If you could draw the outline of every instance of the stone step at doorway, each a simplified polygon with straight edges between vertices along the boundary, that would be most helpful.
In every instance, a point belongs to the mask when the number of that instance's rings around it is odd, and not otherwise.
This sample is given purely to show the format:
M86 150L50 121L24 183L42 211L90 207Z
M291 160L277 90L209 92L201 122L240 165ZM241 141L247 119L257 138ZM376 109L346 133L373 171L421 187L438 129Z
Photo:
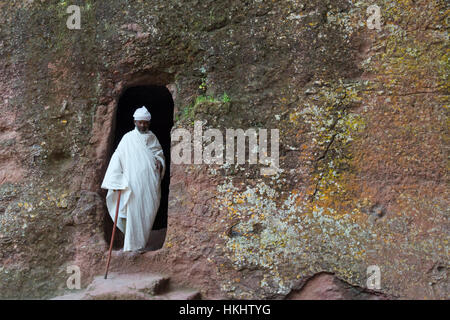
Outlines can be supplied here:
M179 288L170 283L170 278L163 275L150 273L137 273L129 274L112 272L108 274L108 278L104 280L104 275L95 277L91 284L85 289L78 292L55 297L50 300L196 300L201 299L201 295L199 291L189 288Z

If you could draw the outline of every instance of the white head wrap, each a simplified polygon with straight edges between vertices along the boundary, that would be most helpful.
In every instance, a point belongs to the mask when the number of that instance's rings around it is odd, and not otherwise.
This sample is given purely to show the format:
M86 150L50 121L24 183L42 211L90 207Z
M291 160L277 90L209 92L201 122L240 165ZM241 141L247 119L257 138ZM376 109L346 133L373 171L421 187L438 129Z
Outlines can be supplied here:
M137 109L134 114L133 116L135 121L139 120L151 121L151 115L148 111L145 106L141 106L143 107Z

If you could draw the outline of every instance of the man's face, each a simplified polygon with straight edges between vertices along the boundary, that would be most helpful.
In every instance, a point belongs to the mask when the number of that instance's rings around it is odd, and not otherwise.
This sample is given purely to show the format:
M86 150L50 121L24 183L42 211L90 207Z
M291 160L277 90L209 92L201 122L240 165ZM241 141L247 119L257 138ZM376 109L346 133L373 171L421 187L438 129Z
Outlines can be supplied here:
M143 133L148 132L150 124L150 121L141 120L138 120L134 121L135 124L138 129L139 132Z

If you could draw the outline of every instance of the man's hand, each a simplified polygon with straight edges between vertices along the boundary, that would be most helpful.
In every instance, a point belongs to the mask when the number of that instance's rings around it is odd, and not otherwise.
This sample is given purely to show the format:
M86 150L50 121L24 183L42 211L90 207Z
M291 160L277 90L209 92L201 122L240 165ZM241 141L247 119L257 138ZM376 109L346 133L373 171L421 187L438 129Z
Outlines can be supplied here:
M156 168L159 172L161 176L162 173L162 166L160 162L158 161L156 161Z

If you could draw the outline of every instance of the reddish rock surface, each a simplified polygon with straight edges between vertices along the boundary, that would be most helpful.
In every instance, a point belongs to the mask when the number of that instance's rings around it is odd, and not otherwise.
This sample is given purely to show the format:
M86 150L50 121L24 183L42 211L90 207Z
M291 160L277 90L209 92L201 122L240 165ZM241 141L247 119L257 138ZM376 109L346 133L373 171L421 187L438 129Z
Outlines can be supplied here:
M268 299L301 298L369 299L381 297L400 299L448 299L448 92L447 5L444 0L404 1L380 0L383 28L379 31L367 28L367 8L373 1L316 0L242 1L87 1L81 5L82 25L80 31L67 29L67 1L11 1L0 3L0 217L0 297L5 298L53 298L67 292L67 266L79 265L83 290L103 273L107 257L105 192L100 187L113 146L120 97L129 87L150 85L169 90L174 102L174 127L192 131L194 120L203 121L204 129L251 128L280 129L280 170L273 176L260 175L261 165L171 165L167 231L163 248L137 256L112 256L111 273L162 274L178 285L198 290L204 299ZM365 291L368 266L380 266L382 288L375 293Z
M382 294L374 292L370 290L359 287L353 287L331 274L321 273L314 276L306 282L300 290L292 290L285 299L292 300L385 300L389 298Z
M195 290L183 288L176 288L170 284L170 279L161 275L153 274L127 274L109 273L107 279L101 276L94 278L93 282L84 290L80 290L76 293L71 293L53 298L52 300L191 300L200 298L199 292Z

